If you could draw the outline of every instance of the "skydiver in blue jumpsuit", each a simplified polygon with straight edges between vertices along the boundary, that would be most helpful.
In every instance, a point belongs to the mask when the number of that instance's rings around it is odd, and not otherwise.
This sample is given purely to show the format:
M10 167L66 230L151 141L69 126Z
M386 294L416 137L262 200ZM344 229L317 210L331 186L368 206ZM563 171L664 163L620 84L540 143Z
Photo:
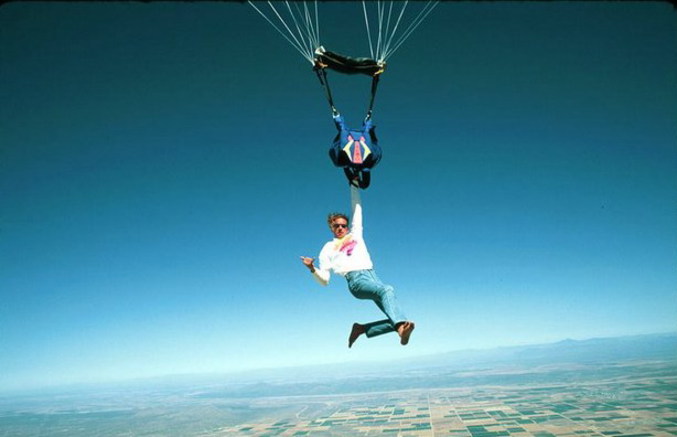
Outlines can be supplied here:
M360 188L366 189L370 183L371 169L377 165L383 155L375 133L375 126L370 118L365 119L361 129L352 129L347 126L342 115L336 112L333 117L338 132L329 151L330 157L335 166L343 168L345 174L349 182L357 179Z
M381 158L382 152L375 134L375 127L371 119L372 109L379 76L384 70L385 64L366 58L352 58L328 51L321 47L316 50L315 69L326 92L332 111L335 124L338 132L329 151L330 157L335 166L343 168L345 174L350 184L356 179L360 188L364 189L369 186L371 169L377 165ZM353 74L365 74L372 77L372 86L371 99L367 115L360 129L352 129L347 126L343 117L334 106L325 71L327 67L342 73Z

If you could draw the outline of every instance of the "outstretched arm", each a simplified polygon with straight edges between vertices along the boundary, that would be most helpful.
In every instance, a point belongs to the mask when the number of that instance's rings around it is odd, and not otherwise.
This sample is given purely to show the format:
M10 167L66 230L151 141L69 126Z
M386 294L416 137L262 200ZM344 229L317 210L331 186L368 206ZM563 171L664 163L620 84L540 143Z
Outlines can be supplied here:
M314 258L307 257L301 256L301 259L303 263L309 270L317 282L324 286L328 285L330 276L329 271L319 269L314 266Z
M362 238L363 228L363 220L361 200L360 189L355 185L356 181L350 182L351 206L352 212L351 229L351 233L357 237Z

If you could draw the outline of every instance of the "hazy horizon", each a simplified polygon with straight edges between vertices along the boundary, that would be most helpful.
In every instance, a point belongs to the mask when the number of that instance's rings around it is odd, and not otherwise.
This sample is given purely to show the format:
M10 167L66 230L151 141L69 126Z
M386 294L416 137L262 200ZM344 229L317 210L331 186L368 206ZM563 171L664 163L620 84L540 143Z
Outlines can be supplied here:
M6 396L50 392L58 393L64 390L77 389L91 390L100 387L119 387L152 386L169 382L181 386L198 381L241 383L259 383L284 377L289 382L299 382L313 380L339 379L348 377L381 373L384 358L362 361L332 362L305 365L264 367L233 371L202 373L184 373L157 375L135 378L83 381L77 381L66 383L17 387L0 387L0 396ZM547 347L559 346L563 344L570 346L571 342L581 345L600 342L626 341L669 338L677 345L677 331L613 337L595 337L584 339L562 339L555 342L493 347L480 349L464 349L443 351L432 354L406 357L387 362L391 370L389 377L418 368L433 366L447 366L451 368L472 368L482 363L497 362L506 365L518 364L520 360L511 355L505 356L500 353ZM667 351L674 352L668 356L677 363L677 352L660 344L656 347L650 347L651 352L648 357L635 350L629 351L629 355L638 359L653 359L656 352L663 357ZM587 362L589 358L590 349L583 351L583 357ZM546 360L557 361L549 355ZM601 357L595 360L602 363Z

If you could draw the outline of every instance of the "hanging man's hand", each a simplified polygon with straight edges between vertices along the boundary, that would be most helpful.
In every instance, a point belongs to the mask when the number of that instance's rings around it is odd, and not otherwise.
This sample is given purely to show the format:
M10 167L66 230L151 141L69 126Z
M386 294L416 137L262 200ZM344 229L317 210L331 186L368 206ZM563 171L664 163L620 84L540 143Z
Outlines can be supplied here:
M314 258L306 257L302 256L300 257L303 263L311 272L311 273L315 271L314 262Z

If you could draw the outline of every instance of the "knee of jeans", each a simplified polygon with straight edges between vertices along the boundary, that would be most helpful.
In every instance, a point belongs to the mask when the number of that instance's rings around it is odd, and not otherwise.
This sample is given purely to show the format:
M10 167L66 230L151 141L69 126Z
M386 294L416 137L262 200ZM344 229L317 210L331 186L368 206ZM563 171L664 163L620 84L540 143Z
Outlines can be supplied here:
M383 294L386 295L390 296L394 295L394 289L392 286L388 285L385 285L383 289Z

